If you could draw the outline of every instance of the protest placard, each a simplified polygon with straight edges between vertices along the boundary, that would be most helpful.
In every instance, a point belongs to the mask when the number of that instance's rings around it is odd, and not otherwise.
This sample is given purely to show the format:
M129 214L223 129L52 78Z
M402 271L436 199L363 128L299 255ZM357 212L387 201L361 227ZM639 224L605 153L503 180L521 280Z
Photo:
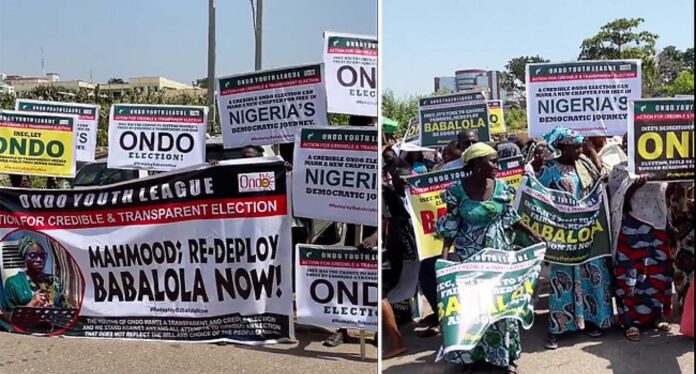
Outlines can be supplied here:
M10 174L62 177L74 177L76 169L75 156L75 137L74 133L76 117L72 115L67 115L36 113L0 110L0 172Z
M488 111L489 125L490 134L493 135L504 133L507 131L504 119L503 107L502 100L487 100Z
M475 91L468 91L449 95L427 97L419 99L420 144L424 146L440 146L445 145L456 138L461 131L470 129L476 131L481 142L490 142L490 134L488 126L488 116L486 98L483 92Z
M107 162L108 168L127 169L137 169L166 171L200 164L205 162L205 145L207 122L207 108L198 106L153 105L136 104L116 104L111 106L109 121L109 151Z
M522 155L515 156L501 159L498 160L498 169L496 173L496 179L499 179L503 181L508 185L518 189L520 185L525 169L524 156Z
M631 173L648 175L651 181L693 181L695 169L694 158L694 102L693 97L689 98L676 98L644 99L632 100L629 109L628 144L628 165Z
M526 65L527 114L530 137L541 137L559 126L572 129L586 136L623 136L626 132L629 99L641 98L641 60L602 60L600 61L582 61L559 63L535 63Z
M378 159L377 142L378 133L376 128L346 127L325 127L323 128L303 128L295 143L294 156L295 164L293 168L292 185L293 214L298 217L314 218L339 222L377 226L378 211L377 174Z
M418 251L418 256L420 260L441 255L443 245L442 240L435 237L437 220L447 213L447 207L440 197L441 193L462 178L466 173L461 170L443 170L419 175L407 178L408 186L406 193L411 221L415 232Z
M407 129L406 133L404 134L403 141L405 143L412 143L419 144L420 130L419 119L417 117L410 119Z
M87 162L91 162L95 161L95 151L97 144L97 136L100 106L99 105L45 101L17 98L15 104L16 111L24 111L72 115L76 116L75 129L75 137L76 151L75 155L76 161Z
M281 158L270 160L244 160L162 174L121 184L75 190L25 190L0 188L0 254L4 260L1 271L3 284L2 306L5 322L17 331L83 337L186 341L224 341L252 344L277 342L294 338L292 311L292 253L288 210L286 172ZM32 308L42 313L27 313L30 299L19 294L28 267L43 272L52 304ZM46 253L31 262L24 254L28 251Z
M470 351L477 345L490 325L502 319L517 319L525 329L531 328L534 318L532 296L536 288L546 245L540 243L518 251L511 251L489 248L482 250L462 263L437 260L436 267L439 318L442 328L444 354L454 351Z
M225 148L239 148L248 145L268 145L284 143L293 143L301 127L327 125L326 98L325 84L322 64L307 65L265 70L261 71L217 78L217 98L220 122Z
M377 252L362 252L353 247L323 246L296 244L296 298L298 323L329 328L351 328L377 332L379 295L377 264Z
M611 255L611 229L609 225L608 202L603 184L599 181L583 199L577 199L569 192L546 188L531 175L526 175L522 180L520 187L515 195L514 206L522 221L547 241L548 246L545 257L545 261L559 264L572 265L581 264L597 258ZM517 235L516 239L520 244L525 245L528 238L524 235Z
M376 37L360 35L324 32L324 63L326 70L326 91L328 103L328 112L375 117L378 111L377 77L378 41Z

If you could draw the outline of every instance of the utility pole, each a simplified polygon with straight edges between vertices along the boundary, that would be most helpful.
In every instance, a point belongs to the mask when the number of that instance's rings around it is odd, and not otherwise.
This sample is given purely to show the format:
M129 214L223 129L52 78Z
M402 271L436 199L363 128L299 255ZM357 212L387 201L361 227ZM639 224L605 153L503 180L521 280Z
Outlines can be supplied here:
M263 0L256 0L255 38L255 70L262 70L262 35L263 13Z
M213 128L213 122L216 115L215 110L215 88L216 84L215 73L215 34L216 30L215 23L216 15L215 17L216 0L209 0L208 50L208 66L207 89L207 106L209 107L208 120L208 125L209 131L212 136Z

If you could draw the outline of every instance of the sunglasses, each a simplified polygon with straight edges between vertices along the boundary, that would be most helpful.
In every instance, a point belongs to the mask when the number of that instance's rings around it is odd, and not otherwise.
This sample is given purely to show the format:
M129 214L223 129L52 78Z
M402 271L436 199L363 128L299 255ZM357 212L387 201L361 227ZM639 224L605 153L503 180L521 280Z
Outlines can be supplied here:
M34 260L41 258L39 259L46 259L47 255L45 252L32 252L27 255L29 259Z

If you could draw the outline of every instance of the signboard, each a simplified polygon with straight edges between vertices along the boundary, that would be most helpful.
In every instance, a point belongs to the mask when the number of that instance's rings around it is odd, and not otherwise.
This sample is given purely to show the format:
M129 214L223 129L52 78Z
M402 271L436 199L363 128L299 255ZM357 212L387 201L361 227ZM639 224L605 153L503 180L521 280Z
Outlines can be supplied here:
M494 135L504 133L507 131L506 129L503 112L503 107L502 100L488 100L487 102L490 134Z
M292 300L292 254L285 168L280 158L270 160L238 161L179 173L173 172L113 185L75 190L38 190L0 189L0 250L3 260L2 267L3 295L1 303L6 323L19 332L85 337L180 341L224 341L249 344L271 343L294 338ZM39 299L30 307L26 306L33 297L21 295L27 265L45 273L46 284L41 284L49 301ZM24 253L45 253L32 258Z
M348 127L303 128L295 143L293 159L295 163L292 175L293 193L293 216L372 226L377 226L378 210L378 171L378 153L377 149L378 133L376 128Z
M518 189L520 185L525 169L524 156L521 155L511 157L498 160L498 169L496 173L496 178L504 181L507 185Z
M438 311L444 342L444 354L454 351L470 351L477 345L490 325L502 319L517 319L525 329L530 329L534 320L532 297L538 280L546 244L541 243L518 251L509 251L487 248L461 263L438 260L436 264L438 299Z
M419 143L420 127L418 118L412 118L409 123L407 130L403 138L403 142L406 143L414 142Z
M72 115L76 116L75 127L76 161L87 162L94 162L97 139L98 126L100 106L87 104L57 102L33 100L17 98L15 104L16 111L25 111L68 115Z
M546 253L545 261L560 264L581 264L593 259L611 255L611 238L608 214L609 210L605 190L602 183L597 183L589 194L582 199L577 199L568 192L545 188L532 176L524 176L515 197L514 205L522 221L547 241L548 247Z
M75 156L75 138L74 133L76 117L71 115L48 114L0 110L0 172L10 174L62 177L74 177L76 169Z
M362 329L377 333L378 321L378 307L379 301L377 252L362 252L353 247L321 246L297 244L296 265L296 292L297 318L299 323L330 328L345 328Z
M651 181L693 181L695 169L694 160L694 96L690 98L640 99L631 101L629 108L628 149L628 164L630 172L634 174L647 174Z
M199 106L152 105L137 104L113 104L110 110L109 123L109 149L107 164L109 168L124 169L136 169L166 171L205 163L205 145L208 108Z
M483 92L475 91L468 91L449 95L428 97L419 99L420 145L425 146L441 146L457 139L457 135L462 131L471 129L477 132L481 143L490 141L488 122L487 104Z
M435 237L437 220L448 212L446 205L439 196L449 187L463 178L466 173L461 170L443 170L406 178L408 185L406 193L411 221L415 232L418 251L418 256L420 260L442 255L443 241Z
M324 32L324 64L326 68L326 88L328 103L328 112L374 117L378 115L377 71L378 51L378 41L376 37L370 36Z
M637 99L641 97L641 60L602 60L600 61L581 61L561 63L535 63L526 65L527 112L530 137L541 137L559 126L572 129L586 136L622 136L626 133L629 99Z
M306 65L282 68L217 78L217 97L224 148L240 148L249 145L268 145L284 143L293 143L301 127L327 125L325 83L323 76L323 68L321 64Z

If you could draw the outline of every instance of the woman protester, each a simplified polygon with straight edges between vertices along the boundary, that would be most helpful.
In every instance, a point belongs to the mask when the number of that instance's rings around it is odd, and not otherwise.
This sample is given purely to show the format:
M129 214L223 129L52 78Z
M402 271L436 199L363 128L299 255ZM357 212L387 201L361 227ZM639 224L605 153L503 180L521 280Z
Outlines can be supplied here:
M550 154L545 142L542 141L535 144L531 158L529 162L525 164L525 171L527 174L535 176L535 178L539 178L545 161L549 158Z
M444 238L442 258L447 260L450 249L454 244L456 261L464 261L485 248L493 248L511 251L515 249L512 244L512 228L516 229L529 236L532 241L537 242L543 240L521 221L512 205L515 189L507 186L503 181L495 181L495 175L497 168L497 151L483 142L472 145L463 153L462 158L467 176L443 192L441 196L447 207L447 213L437 223L437 236ZM512 319L503 319L489 326L481 340L472 351L456 351L445 354L445 360L452 364L465 364L464 371L469 373L476 364L484 362L497 366L507 368L508 373L517 373L517 361L521 354L519 323Z
M614 273L616 281L616 298L620 321L628 340L639 341L641 337L641 329L652 326L662 331L669 331L669 325L663 318L671 316L673 261L670 235L667 230L669 185L665 182L656 182L646 183L649 179L645 174L634 179L629 175L626 161L614 166L609 185L612 197L612 222L614 242Z
M550 281L552 290L549 296L549 336L545 346L548 350L558 348L557 337L563 333L584 330L592 337L602 336L602 329L610 328L612 315L611 290L611 276L606 256L577 265L550 264ZM567 192L579 199L586 196L597 182L604 177L592 161L582 153L584 138L572 130L558 127L544 137L547 145L556 157L544 164L539 179L540 183L548 188Z
M26 271L21 271L7 279L4 285L2 304L2 310L9 315L17 306L36 307L66 307L67 301L62 282L53 275L44 273L47 254L43 247L36 238L26 235L19 242L19 254L24 259L26 266Z

